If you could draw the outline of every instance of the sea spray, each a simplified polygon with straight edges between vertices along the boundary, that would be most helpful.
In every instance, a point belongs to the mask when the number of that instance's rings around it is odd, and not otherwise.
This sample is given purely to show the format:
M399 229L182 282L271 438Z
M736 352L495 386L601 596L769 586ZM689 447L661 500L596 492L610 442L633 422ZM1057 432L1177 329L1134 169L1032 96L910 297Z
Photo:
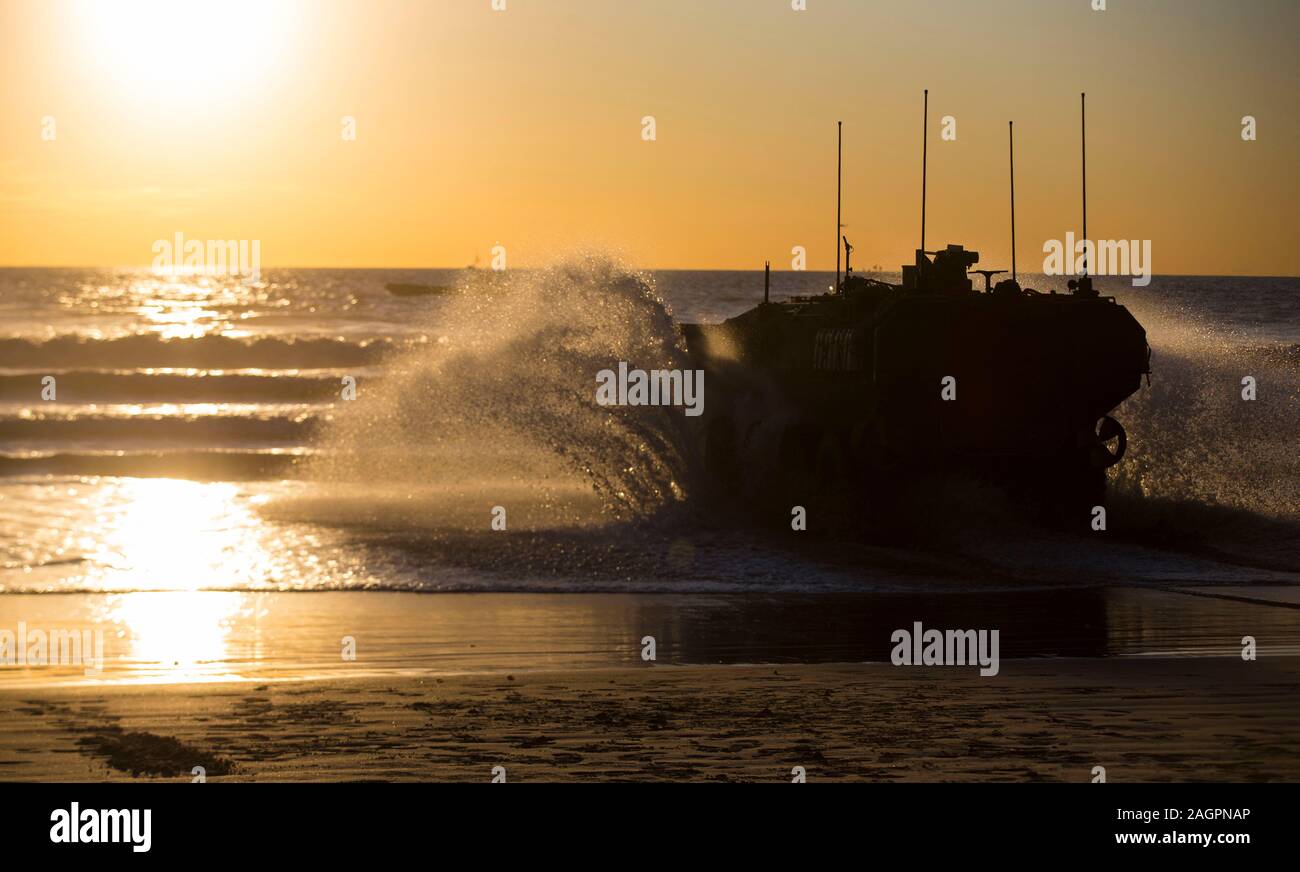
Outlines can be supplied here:
M688 359L673 319L648 278L601 256L580 256L539 270L469 274L457 294L431 316L428 344L393 358L383 379L361 381L356 402L341 403L321 442L324 451L307 472L335 483L354 498L367 492L386 505L382 520L393 521L393 495L408 506L407 521L486 528L492 506L523 506L509 515L537 526L642 519L685 501L696 466L686 423L678 409L650 406L601 406L594 401L595 374L625 360L646 368L684 369Z
M1260 343L1251 332L1234 331L1164 299L1125 299L1145 326L1153 349L1151 384L1128 399L1115 414L1129 432L1128 456L1112 470L1109 499L1117 526L1128 539L1173 549L1205 552L1253 567L1292 571L1300 566L1300 506L1294 484L1300 477L1300 453L1295 448L1300 425L1300 349L1294 345ZM1243 390L1248 377L1253 390Z
M1172 313L1157 305L1127 301L1147 328L1153 351L1151 386L1142 388L1114 413L1129 431L1128 457L1116 467L1113 486L1118 493L1193 502L1247 511L1261 516L1300 521L1300 511L1294 487L1300 475L1300 453L1296 449L1296 434L1300 432L1300 365L1295 348L1251 346L1235 336L1178 312ZM1242 399L1242 379L1249 375L1259 387L1256 400Z

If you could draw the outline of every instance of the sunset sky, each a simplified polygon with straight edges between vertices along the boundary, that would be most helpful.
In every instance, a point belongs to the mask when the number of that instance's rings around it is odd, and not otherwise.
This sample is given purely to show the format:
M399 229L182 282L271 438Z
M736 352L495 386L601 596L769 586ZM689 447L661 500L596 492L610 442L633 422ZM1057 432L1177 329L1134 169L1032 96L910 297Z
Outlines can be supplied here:
M573 248L604 247L641 267L667 268L788 268L792 246L805 246L810 269L834 268L835 122L845 122L845 227L859 265L898 268L919 241L921 89L930 88L929 244L961 242L979 250L987 267L1009 266L1006 121L1016 120L1018 243L1021 270L1041 266L1043 242L1079 229L1079 91L1089 92L1089 228L1095 238L1151 239L1155 273L1300 274L1300 178L1295 169L1300 130L1299 4L1285 0L1110 0L1100 13L1086 0L807 0L807 11L792 11L789 0L508 0L506 11L493 11L491 0L366 0L102 2L0 0L0 265L148 265L155 239L260 239L263 266L462 266L504 244L511 266L536 265ZM938 138L945 114L957 119L957 141ZM1258 141L1242 141L1243 115L1257 118ZM655 116L657 140L643 141L641 119ZM341 137L343 115L356 118L356 141Z

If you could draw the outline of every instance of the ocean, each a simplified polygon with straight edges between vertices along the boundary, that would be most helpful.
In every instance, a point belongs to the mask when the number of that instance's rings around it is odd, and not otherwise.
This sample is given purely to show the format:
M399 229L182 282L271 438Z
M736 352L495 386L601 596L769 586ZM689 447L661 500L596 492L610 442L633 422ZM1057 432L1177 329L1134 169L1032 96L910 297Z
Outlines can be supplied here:
M975 516L1001 516L985 494L934 497L971 500L972 527L950 526L921 542L810 540L788 543L735 523L698 503L698 464L677 412L642 420L612 419L591 402L595 372L622 360L647 366L676 359L674 321L719 321L762 300L762 271L633 271L598 257L537 271L270 269L256 281L160 278L143 269L0 269L0 590L6 593L326 590L627 592L845 592L1106 584L1252 584L1294 581L1300 568L1300 278L1156 276L1145 289L1116 278L1096 283L1139 317L1153 348L1151 381L1114 413L1129 431L1129 456L1111 472L1116 535L1103 538L1036 528L1008 513L993 537ZM824 291L835 278L819 271L773 273L772 298ZM438 286L446 292L404 297L387 290L393 283ZM1061 281L1024 275L1021 283L1045 289ZM1255 401L1240 397L1247 375L1258 385ZM507 529L491 528L499 508Z

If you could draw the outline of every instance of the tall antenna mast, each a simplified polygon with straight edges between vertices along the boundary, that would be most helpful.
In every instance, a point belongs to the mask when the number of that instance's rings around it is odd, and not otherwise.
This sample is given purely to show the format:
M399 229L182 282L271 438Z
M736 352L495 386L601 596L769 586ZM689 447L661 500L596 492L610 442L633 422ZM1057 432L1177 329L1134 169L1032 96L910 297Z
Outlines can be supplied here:
M836 253L836 279L835 288L838 293L840 285L840 238L842 226L841 217L842 164L842 121L837 121L837 225L835 249Z
M1014 122L1009 120L1010 177L1011 240L1012 281L1017 280L1016 259L1015 224L1015 199L1014 176Z
M1086 92L1081 92L1081 139L1082 173L1083 238L1085 243L1084 274L1086 277L1090 265L1087 260L1088 243L1087 222L1086 156Z
M923 168L922 191L921 230L921 251L924 252L925 248L926 198L926 178L928 134L928 89L924 89L923 129Z

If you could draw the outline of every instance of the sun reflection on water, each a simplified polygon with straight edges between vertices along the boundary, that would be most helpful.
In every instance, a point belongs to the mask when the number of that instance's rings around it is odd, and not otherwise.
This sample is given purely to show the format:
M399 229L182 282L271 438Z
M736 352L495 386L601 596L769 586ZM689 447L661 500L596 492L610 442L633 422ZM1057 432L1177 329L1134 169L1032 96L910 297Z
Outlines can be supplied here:
M150 478L130 479L102 478L57 484L17 484L0 505L0 527L12 526L33 546L30 552L10 549L24 566L10 566L0 578L0 591L17 581L22 592L0 603L0 628L18 623L102 634L103 672L92 675L81 669L44 670L23 679L81 683L175 683L284 678L338 663L337 631L303 646L294 640L318 619L311 599L278 600L270 591L347 587L357 582L359 563L324 530L262 515L269 501L298 491L292 483L229 483ZM63 590L84 592L82 597L42 596ZM18 673L0 674L0 686ZM60 512L37 510L55 504Z
M106 628L110 671L119 676L125 668L133 681L206 681L231 679L241 670L235 664L257 662L257 651L247 649L258 619L257 595L250 590L275 584L284 574L274 552L277 536L257 514L258 500L243 493L236 483L147 478L112 481L97 509L94 549L89 554L94 585L113 593L103 600L93 625Z
M264 541L267 531L248 500L240 500L238 486L231 483L210 483L168 479L127 479L118 483L110 503L102 507L97 523L99 533L88 555L97 568L98 581L105 589L162 590L197 590L267 583L277 577L273 558Z

